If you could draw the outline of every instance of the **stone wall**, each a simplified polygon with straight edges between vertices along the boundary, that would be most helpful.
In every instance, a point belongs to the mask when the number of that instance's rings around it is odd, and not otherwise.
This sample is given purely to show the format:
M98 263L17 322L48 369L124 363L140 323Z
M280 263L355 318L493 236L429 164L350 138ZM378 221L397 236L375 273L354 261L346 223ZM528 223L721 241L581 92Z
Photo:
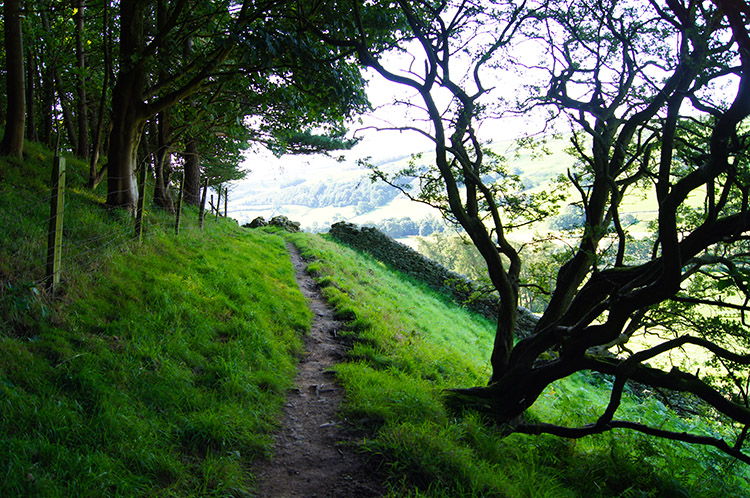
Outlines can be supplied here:
M422 281L434 289L449 296L457 303L493 320L497 319L497 296L482 294L475 283L429 259L405 245L390 238L375 228L367 227L360 228L353 224L344 222L339 222L332 225L329 233L333 238L361 251L367 252L379 260L415 279ZM519 308L518 327L521 337L529 334L538 319L529 311L524 308Z

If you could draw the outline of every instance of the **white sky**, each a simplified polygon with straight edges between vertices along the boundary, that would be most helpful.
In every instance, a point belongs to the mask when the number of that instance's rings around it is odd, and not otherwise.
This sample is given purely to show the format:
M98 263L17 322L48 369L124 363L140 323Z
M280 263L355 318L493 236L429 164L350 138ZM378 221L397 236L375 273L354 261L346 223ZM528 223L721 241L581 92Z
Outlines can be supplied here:
M369 158L374 163L380 163L419 152L430 152L434 146L433 142L417 132L409 130L399 131L382 129L407 125L422 127L428 126L425 121L427 115L421 109L413 108L409 109L404 105L393 105L395 101L419 102L415 91L404 86L388 81L371 70L365 74L368 80L367 93L374 110L349 125L350 133L363 139L352 150L331 154L335 156L343 156L348 164L353 164L360 159ZM310 168L332 168L336 162L334 158L321 155L296 156L288 155L276 158L266 150L248 152L244 166L252 171L245 182L269 177L282 178ZM519 137L527 127L532 126L531 121L522 117L499 120L486 120L481 126L480 133L483 139L500 142ZM500 92L494 89L495 95Z

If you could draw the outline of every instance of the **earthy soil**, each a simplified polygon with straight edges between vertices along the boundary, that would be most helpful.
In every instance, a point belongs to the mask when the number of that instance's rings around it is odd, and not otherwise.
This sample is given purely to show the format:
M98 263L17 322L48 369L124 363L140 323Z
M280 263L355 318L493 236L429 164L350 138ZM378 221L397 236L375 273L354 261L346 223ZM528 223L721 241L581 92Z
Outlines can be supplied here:
M364 454L356 451L357 437L337 412L344 393L335 380L335 365L344 358L346 347L336 336L343 323L337 321L312 278L306 272L306 265L296 248L290 244L289 249L296 272L297 283L309 302L314 315L313 325L306 339L306 352L300 360L294 389L289 393L281 431L277 434L273 458L260 464L255 472L258 480L257 496L264 498L371 498L383 496L382 476L378 473L376 464Z

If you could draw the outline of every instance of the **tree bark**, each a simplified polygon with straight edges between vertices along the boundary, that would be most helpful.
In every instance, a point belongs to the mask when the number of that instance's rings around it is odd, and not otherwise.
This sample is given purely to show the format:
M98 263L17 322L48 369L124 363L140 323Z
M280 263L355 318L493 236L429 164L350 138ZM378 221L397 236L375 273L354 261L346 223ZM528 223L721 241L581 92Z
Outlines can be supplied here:
M108 185L107 204L114 207L123 207L134 213L138 197L137 182L135 176L138 148L148 116L141 108L146 81L144 62L140 55L144 43L143 32L143 2L136 0L124 0L120 2L121 20L120 49L120 67L112 97L112 128L109 147L107 168L108 172Z
M144 37L144 2L137 0L120 0L120 23L121 27L120 46L120 65L116 83L113 92L113 127L108 156L108 191L107 202L110 206L124 207L134 213L138 196L135 172L137 150L141 135L148 118L168 108L201 89L202 84L226 59L235 47L231 43L217 48L193 67L177 88L145 104L146 88L146 60L153 55L154 44L164 39L174 24L170 22L155 35L156 39L147 48ZM176 4L169 19L176 19L188 3L184 1Z
M84 28L84 22L85 0L77 0L76 4L77 12L75 17L76 25L76 66L78 70L76 85L77 89L77 113L78 135L76 151L77 156L85 159L89 157L90 152L90 148L87 99L84 73L85 67Z
M144 77L142 68L135 68L128 71L121 71L113 92L113 126L111 132L107 167L108 175L108 185L107 204L113 207L123 207L134 213L138 197L138 190L135 175L138 149L147 119L138 110Z
M47 61L41 73L41 80L40 89L41 93L40 106L40 118L41 122L40 127L41 134L40 138L43 143L50 147L53 145L52 135L54 126L53 123L53 117L55 112L54 105L54 81L55 61L48 43L42 43L40 58ZM50 26L46 3L42 0L39 3L40 9L39 13L43 30L48 33L50 32Z
M158 206L167 210L171 213L175 213L175 207L169 191L169 177L171 173L171 137L172 133L171 122L171 114L167 108L156 115L157 130L155 134L156 138L155 157L155 180L154 203ZM159 30L164 29L167 23L167 7L164 0L160 0L157 4L157 26ZM161 43L157 49L157 54L162 65L166 65L168 61L168 53ZM159 80L165 80L169 77L164 69L160 69L159 74Z
M23 152L26 107L25 96L24 63L21 21L19 15L21 7L19 0L6 0L4 4L4 37L6 56L7 97L8 101L6 124L3 139L0 145L0 155L11 156L22 158Z
M169 183L169 177L171 174L171 156L170 143L171 137L170 114L168 111L162 111L158 116L156 153L155 170L155 180L154 201L156 205L165 209L172 213L176 210L170 194Z
M184 158L185 183L184 188L184 202L191 204L196 206L200 204L200 191L201 187L200 178L200 160L196 140L192 140L187 143Z
M97 170L102 143L107 100L107 94L109 86L111 66L110 51L110 41L108 21L109 2L105 1L103 7L103 30L104 72L96 125L94 133L93 144L90 162L89 182L88 184L89 188L94 189L103 178L104 169L98 173Z
M27 49L27 59L26 68L27 74L25 83L26 107L26 139L33 141L37 141L37 133L35 109L35 100L34 96L35 90L35 77L38 73L37 58L36 50Z

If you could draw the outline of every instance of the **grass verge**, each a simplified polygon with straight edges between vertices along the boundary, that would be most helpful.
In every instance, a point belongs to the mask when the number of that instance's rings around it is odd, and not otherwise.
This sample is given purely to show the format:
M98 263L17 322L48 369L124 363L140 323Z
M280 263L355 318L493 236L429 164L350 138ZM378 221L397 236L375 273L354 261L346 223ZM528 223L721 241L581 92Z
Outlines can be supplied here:
M230 220L208 218L204 232L196 228L197 212L185 210L181 235L174 236L173 218L154 209L149 213L146 240L139 246L132 238L132 221L126 214L103 209L101 195L82 188L84 165L70 160L64 243L70 248L64 263L64 284L59 298L50 300L41 284L47 212L45 179L51 159L46 151L31 144L24 163L0 162L2 264L0 268L0 453L0 496L87 497L165 497L250 496L252 485L251 461L269 452L271 436L294 373L296 355L301 347L300 335L310 326L311 314L294 281L294 272L281 237L242 229Z

